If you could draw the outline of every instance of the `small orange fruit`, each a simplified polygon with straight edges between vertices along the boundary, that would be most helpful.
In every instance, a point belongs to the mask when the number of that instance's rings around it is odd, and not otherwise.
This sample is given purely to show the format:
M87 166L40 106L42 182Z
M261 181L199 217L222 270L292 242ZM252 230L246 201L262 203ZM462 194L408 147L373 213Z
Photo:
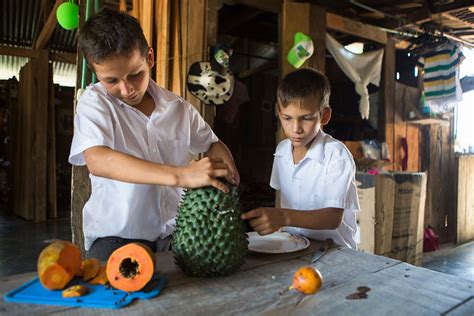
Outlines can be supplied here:
M302 293L307 295L314 294L318 292L322 286L323 282L323 278L319 270L311 266L305 266L300 268L295 272L292 285L289 288L289 290L294 289Z

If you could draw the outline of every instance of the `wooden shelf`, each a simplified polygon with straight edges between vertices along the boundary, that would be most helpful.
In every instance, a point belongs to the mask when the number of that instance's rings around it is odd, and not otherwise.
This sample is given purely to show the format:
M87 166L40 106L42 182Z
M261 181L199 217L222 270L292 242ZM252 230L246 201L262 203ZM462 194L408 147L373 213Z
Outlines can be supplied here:
M411 124L424 125L428 125L437 124L445 126L449 126L450 122L449 120L440 119L436 118L424 118L420 119L412 120L408 120L405 122Z

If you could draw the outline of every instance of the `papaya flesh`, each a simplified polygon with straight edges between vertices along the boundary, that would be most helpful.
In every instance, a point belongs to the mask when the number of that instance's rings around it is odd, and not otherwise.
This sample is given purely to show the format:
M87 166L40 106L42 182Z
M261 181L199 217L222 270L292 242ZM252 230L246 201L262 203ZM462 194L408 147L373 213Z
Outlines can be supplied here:
M97 275L87 283L94 285L106 285L108 282L106 271L106 266L104 265L102 265Z
M115 250L108 259L106 270L107 279L114 288L128 292L140 291L151 279L155 270L155 257L150 248L145 245L138 243L131 243Z
M79 248L70 242L66 241L59 241L59 240L52 243L42 250L39 256L37 264L38 277L43 287L52 290L63 289L75 275L79 275L81 272L81 254Z
M94 278L98 273L101 267L100 261L98 259L94 258L90 258L83 261L82 262L81 270L82 272L82 277L83 281L88 281Z

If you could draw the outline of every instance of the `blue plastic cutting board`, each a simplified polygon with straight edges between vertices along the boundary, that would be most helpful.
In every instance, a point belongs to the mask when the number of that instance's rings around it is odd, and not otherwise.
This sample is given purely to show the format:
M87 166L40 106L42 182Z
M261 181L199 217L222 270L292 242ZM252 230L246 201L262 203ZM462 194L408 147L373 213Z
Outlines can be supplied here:
M75 278L67 285L70 286L80 284L86 285L89 289L89 293L83 296L74 298L62 298L62 290L49 290L43 287L37 278L36 278L9 292L4 295L4 300L10 302L55 305L100 308L120 308L129 304L135 299L148 299L157 296L167 281L165 277L161 276L155 275L146 287L141 291L129 293L109 287L101 285L91 285L84 282L80 279Z

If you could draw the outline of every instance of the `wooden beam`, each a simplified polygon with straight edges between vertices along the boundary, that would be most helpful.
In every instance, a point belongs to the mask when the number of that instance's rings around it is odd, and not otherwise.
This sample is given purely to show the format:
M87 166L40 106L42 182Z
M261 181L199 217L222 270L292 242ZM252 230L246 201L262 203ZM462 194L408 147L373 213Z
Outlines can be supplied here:
M472 0L457 0L449 3L444 4L435 6L434 5L431 11L433 12L431 13L448 13L454 11L465 9L467 9L474 6L474 4Z
M383 44L387 44L387 36L386 32L381 30L377 27L352 20L348 18L331 13L328 12L326 17L327 19L327 28L357 36L377 42Z
M318 6L310 5L310 29L309 34L313 40L314 46L314 52L308 61L308 66L316 69L324 73L325 72L326 50L326 34L327 30L326 28L327 24L326 19L326 9Z
M396 161L395 156L398 152L398 151L395 145L396 141L395 131L396 125L395 120L396 122L395 85L395 45L393 40L389 37L387 44L385 45L383 71L383 81L382 85L383 89L383 102L381 102L381 107L379 107L378 116L378 124L379 134L384 138L380 141L385 141L387 144L392 163ZM396 166L393 164L387 169L397 170Z
M230 5L239 4L244 5L262 10L271 12L276 13L280 13L282 10L283 0L257 0L259 1L251 0L224 0L223 3Z
M0 55L4 55L20 57L35 58L39 58L39 52L40 51L28 48L15 47L4 45L0 45ZM77 60L77 54L73 53L51 53L49 54L51 62L52 61L64 62L67 63L76 64Z
M50 55L50 60L52 61L68 63L72 64L76 64L77 62L77 54L75 53L55 53L51 52Z
M56 0L56 1L38 37L33 47L36 49L43 49L51 37L57 24L56 13L56 11L59 6L64 1L60 0Z
M0 45L0 55L5 55L23 57L32 58L36 58L39 56L39 52L35 50L29 48L25 48L15 47L4 45Z

